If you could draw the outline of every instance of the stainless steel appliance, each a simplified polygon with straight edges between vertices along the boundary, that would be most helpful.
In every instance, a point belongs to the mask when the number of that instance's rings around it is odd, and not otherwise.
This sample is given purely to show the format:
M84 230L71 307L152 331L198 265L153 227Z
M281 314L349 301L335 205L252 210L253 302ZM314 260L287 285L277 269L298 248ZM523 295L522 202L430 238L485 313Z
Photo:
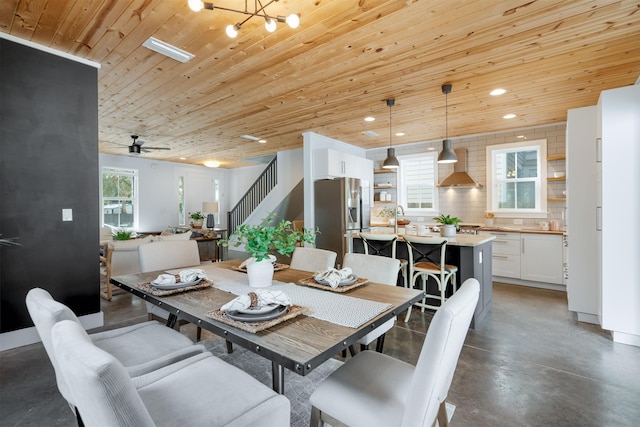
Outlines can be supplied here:
M364 228L368 228L370 223L370 200L368 183L356 178L342 178L330 180L319 180L315 182L315 224L321 232L316 237L316 247L334 251L338 254L336 264L341 266L344 253L348 251L348 239L344 236L351 232L359 232Z

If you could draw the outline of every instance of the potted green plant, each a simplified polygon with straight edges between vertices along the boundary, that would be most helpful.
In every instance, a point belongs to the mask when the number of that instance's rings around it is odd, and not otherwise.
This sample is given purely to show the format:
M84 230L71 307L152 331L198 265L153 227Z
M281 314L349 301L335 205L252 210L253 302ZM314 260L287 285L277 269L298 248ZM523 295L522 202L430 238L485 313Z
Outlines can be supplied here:
M432 218L437 222L442 225L440 232L441 236L446 237L455 237L456 233L456 227L463 221L458 218L447 215L441 214L440 216Z
M122 228L114 231L113 234L115 240L130 240L132 232Z
M271 213L257 225L242 224L228 239L221 240L219 244L225 247L231 246L236 247L244 245L244 249L251 257L245 263L250 284L254 287L263 287L271 285L273 274L273 263L275 259L274 252L289 257L293 252L298 243L314 243L318 230L303 228L299 230L294 229L291 221L285 220L277 221L276 213Z
M189 213L189 217L191 218L190 224L192 228L197 229L201 229L203 225L204 219L206 218L204 214L199 211L197 211L193 213Z

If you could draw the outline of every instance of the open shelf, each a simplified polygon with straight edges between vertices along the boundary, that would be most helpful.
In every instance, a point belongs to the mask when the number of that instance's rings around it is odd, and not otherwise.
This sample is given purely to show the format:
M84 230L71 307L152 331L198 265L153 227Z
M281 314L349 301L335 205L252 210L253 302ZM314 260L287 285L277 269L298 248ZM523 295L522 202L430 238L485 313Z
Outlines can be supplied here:
M396 170L394 169L383 169L379 170L373 170L374 174L381 174L392 173L396 173Z
M564 155L556 155L548 156L547 159L549 161L561 160L565 160L566 158L567 157L563 154Z
M566 181L566 176L562 176L564 177L560 177L554 178L556 177L551 177L547 178L547 181Z
M564 197L560 197L562 198L548 198L547 200L551 202L566 202L567 199Z

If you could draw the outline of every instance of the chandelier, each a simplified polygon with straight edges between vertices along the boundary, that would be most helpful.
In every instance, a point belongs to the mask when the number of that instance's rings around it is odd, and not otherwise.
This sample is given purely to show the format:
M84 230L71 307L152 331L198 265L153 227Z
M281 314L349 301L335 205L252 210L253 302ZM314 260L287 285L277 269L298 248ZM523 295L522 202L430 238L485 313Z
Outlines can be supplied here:
M265 29L269 32L273 32L276 30L277 22L285 22L289 27L294 29L299 26L300 20L298 14L291 14L287 16L269 16L265 10L270 5L279 0L270 0L265 4L260 0L254 0L254 4L253 11L248 9L248 4L249 0L245 0L245 6L244 10L239 10L217 6L212 3L206 2L199 0L188 0L188 5L194 12L198 12L203 9L211 10L218 9L248 15L248 17L241 22L231 24L226 27L226 34L231 38L235 38L242 27L246 22L254 16L264 18L265 22Z

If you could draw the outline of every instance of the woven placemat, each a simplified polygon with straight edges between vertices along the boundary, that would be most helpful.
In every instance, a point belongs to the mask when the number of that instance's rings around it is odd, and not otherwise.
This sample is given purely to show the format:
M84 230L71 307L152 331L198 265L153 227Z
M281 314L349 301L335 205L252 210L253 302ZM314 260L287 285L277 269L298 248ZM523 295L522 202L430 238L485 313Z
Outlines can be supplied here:
M213 319L237 328L252 333L256 333L279 324L303 314L310 310L306 307L296 305L292 305L285 314L277 318L262 322L242 322L231 319L227 316L225 311L218 310L212 311L207 313L207 316Z
M274 263L274 272L281 271L289 268L290 266L287 264ZM232 267L234 270L239 271L245 273L247 272L246 267L241 267L243 268L236 266Z
M186 292L193 290L205 289L212 286L214 283L206 279L202 279L199 283L195 285L182 288L166 290L162 290L155 288L148 282L135 285L138 288L143 291L151 294L155 296L166 296L179 293Z
M305 286L316 288L328 291L342 293L359 287L368 283L368 279L364 278L358 278L353 284L345 286L340 286L336 288L318 283L313 277L312 277L299 280L298 283Z

